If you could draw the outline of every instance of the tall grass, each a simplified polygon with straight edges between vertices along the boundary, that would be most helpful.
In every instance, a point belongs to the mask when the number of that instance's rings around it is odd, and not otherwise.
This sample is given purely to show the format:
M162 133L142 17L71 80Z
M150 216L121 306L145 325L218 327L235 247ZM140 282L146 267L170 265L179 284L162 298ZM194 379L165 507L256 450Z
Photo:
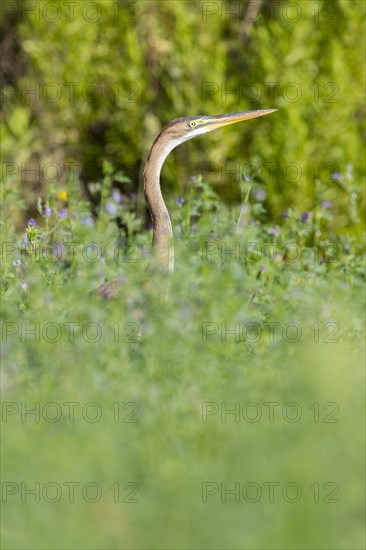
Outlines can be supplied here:
M30 220L23 235L15 235L9 224L3 225L2 346L3 493L2 546L6 548L363 548L363 447L364 437L362 259L360 246L352 236L336 236L331 227L336 205L320 201L311 212L287 211L276 226L267 220L263 196L244 182L241 203L227 209L206 184L196 177L185 199L171 202L175 230L176 272L169 278L155 271L150 254L150 234L140 232L127 202L118 195L104 197L97 221L93 220L77 193L60 197L50 192L45 202L38 202L39 222ZM94 290L103 282L117 280L118 297L106 302ZM112 220L117 214L129 229L129 238Z

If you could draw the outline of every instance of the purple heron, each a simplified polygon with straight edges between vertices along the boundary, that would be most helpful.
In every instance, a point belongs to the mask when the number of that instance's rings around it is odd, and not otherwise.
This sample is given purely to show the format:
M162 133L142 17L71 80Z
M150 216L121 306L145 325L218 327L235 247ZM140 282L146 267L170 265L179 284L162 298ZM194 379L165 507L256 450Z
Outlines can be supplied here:
M153 227L153 248L158 264L164 271L173 272L174 264L173 230L169 213L162 195L160 184L160 173L164 162L169 153L178 145L197 136L207 133L227 125L266 115L276 111L277 109L260 110L212 116L185 117L176 119L168 123L158 135L152 145L146 163L144 171L144 186L146 201L150 211Z
M144 168L144 186L146 201L150 211L153 227L153 251L160 269L170 273L174 271L173 229L169 213L161 192L160 181L160 173L164 162L169 153L178 145L195 137L212 131L227 125L266 115L276 111L277 109L260 110L212 116L185 117L176 119L168 123L158 135L152 145ZM105 298L114 298L117 294L117 288L115 283L107 284L98 287L98 293Z

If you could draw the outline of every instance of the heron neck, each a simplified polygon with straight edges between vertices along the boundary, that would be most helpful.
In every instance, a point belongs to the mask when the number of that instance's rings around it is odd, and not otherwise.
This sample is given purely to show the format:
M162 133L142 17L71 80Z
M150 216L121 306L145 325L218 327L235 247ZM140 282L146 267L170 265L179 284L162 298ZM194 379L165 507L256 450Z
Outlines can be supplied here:
M161 192L160 181L160 173L164 162L170 151L174 148L175 144L169 143L165 145L155 141L151 149L145 166L144 175L144 187L146 200L150 211L153 225L153 246L160 265L164 271L173 272L174 266L173 231L170 216Z

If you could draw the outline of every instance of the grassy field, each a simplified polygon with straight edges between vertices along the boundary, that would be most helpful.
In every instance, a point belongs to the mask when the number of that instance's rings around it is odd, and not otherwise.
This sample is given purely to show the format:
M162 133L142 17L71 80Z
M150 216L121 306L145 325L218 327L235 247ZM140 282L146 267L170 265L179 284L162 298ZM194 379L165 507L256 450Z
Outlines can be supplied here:
M355 235L356 216L350 195L350 218L341 231L333 230L337 206L323 200L310 212L286 212L276 225L268 225L263 203L243 186L243 204L228 208L219 202L210 188L197 179L185 199L170 204L175 228L176 273L168 278L148 266L151 234L139 231L139 224L118 195L103 201L96 223L77 195L50 196L47 204L38 204L43 221L30 221L23 235L15 234L7 220L3 223L2 366L2 464L3 480L2 547L7 548L147 548L364 549L364 470L363 271L361 247ZM93 291L99 284L118 279L118 298L106 302ZM110 218L120 214L132 235L127 241ZM3 198L9 213L14 197L10 194Z

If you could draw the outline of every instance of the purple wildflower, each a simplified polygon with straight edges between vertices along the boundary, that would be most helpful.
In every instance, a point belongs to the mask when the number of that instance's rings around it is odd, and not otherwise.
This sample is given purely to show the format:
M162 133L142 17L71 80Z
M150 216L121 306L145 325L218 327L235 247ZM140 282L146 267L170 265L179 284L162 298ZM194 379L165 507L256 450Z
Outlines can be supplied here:
M321 202L321 206L324 208L329 208L331 207L331 203L329 201L325 200Z
M305 223L311 216L313 214L310 212L304 212L302 213L300 218L301 222Z
M337 171L336 171L332 173L331 176L333 180L338 181L341 179L341 173Z
M69 217L68 212L66 208L62 208L58 213L58 218L63 219L65 219Z
M267 269L267 267L263 265L260 267L260 271L263 272L265 272Z
M121 193L118 189L114 189L112 193L112 199L117 203L121 203L123 202L123 198Z
M280 235L280 231L276 228L271 228L268 230L268 234L271 236L278 237Z
M43 215L46 217L50 217L52 214L52 209L47 205L46 205L43 210Z
M28 225L29 227L33 227L37 226L37 222L34 218L30 218L28 221Z
M184 204L185 201L184 198L180 197L179 196L176 200L176 204Z
M243 178L244 181L250 182L251 180L252 179L248 176L246 174Z
M286 211L283 211L282 216L284 220L288 218L289 214L288 215L288 210L284 210Z
M105 206L105 212L112 216L117 214L117 208L115 204L111 202L107 202Z

